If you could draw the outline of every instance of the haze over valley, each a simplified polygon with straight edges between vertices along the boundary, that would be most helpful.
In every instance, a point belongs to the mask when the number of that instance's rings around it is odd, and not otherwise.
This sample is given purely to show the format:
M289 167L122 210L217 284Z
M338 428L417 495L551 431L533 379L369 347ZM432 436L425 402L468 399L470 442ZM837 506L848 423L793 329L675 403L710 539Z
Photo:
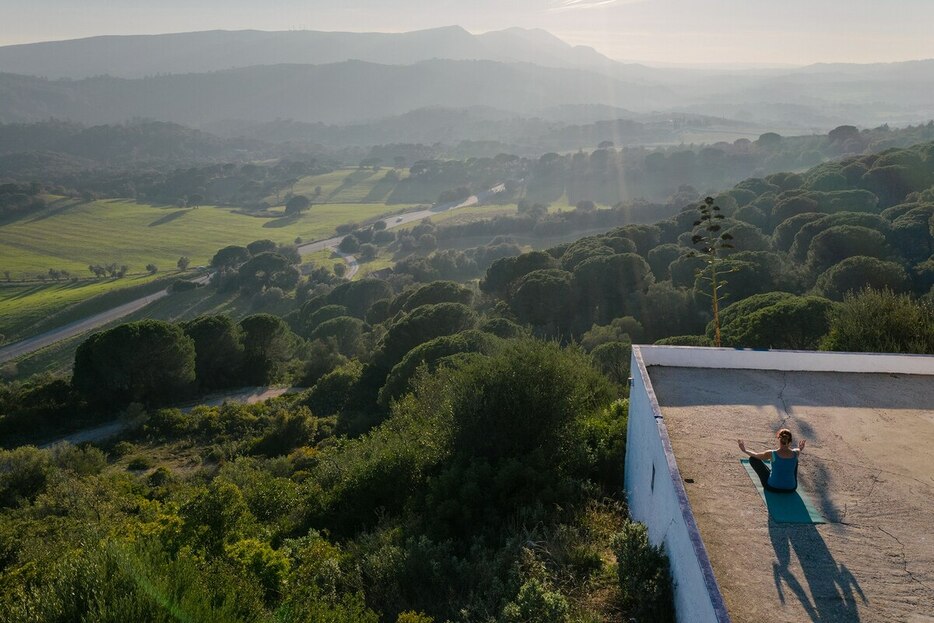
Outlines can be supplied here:
M882 464L859 460L866 447L902 448L906 430L917 447L934 443L930 382L934 347L934 6L930 2L685 0L378 0L130 2L37 0L4 7L0 46L0 623L318 623L722 623L767 604L775 620L900 621L933 612L934 554L919 505L934 497L929 477L892 452ZM778 458L800 461L801 487L776 493L761 470ZM837 385L806 369L864 369L871 358L893 374L870 374L861 393L841 395L857 373L834 373ZM853 407L859 414L852 461L841 461L839 426ZM750 568L715 528L724 520L759 557ZM728 413L743 431L695 430L702 414ZM791 456L781 426L806 439ZM798 390L827 385L818 405ZM895 403L883 387L909 387ZM757 369L707 369L721 361Z
M202 127L219 124L267 122L279 119L338 125L384 122L422 108L468 109L482 105L517 119L551 118L555 108L579 107L579 114L565 114L562 121L571 125L651 114L695 114L737 121L758 128L823 132L845 123L863 126L916 123L934 116L929 94L934 86L934 60L878 65L815 65L793 69L726 71L659 68L614 61L589 48L571 46L544 32L516 28L474 36L458 26L401 34L359 33L220 31L166 35L111 37L0 47L0 122L19 123L54 118L92 124L122 123L138 117ZM600 106L624 109L593 119L593 109Z

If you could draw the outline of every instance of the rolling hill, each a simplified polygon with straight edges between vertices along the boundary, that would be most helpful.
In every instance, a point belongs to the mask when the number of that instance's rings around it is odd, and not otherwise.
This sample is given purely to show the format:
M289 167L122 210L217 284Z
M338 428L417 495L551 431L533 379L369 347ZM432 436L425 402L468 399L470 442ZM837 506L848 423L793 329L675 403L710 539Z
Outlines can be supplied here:
M515 28L475 35L458 26L403 33L361 33L306 31L269 32L259 31L213 31L155 35L105 36L73 40L16 45L0 47L0 71L46 77L76 79L104 75L127 78L137 78L160 74L199 73L258 65L295 64L321 65L353 60L399 65L407 65L433 59L527 62L547 67L612 67L618 64L588 47L570 45L544 31Z
M111 36L0 47L0 81L0 123L38 121L53 118L89 124L112 124L142 118L210 128L229 121L246 125L284 120L333 125L368 125L419 110L488 108L504 112L505 116L576 125L623 119L637 122L640 115L682 113L742 121L745 125L821 133L843 123L867 127L914 124L934 118L934 60L879 64L820 64L797 68L722 70L707 68L659 68L616 62L590 48L570 45L544 31L514 28L475 35L454 26L406 33L216 31L140 36ZM388 140L396 140L396 128L373 128ZM441 127L418 136L413 137L458 135ZM474 116L460 122L483 123ZM500 137L493 123L488 134ZM405 119L389 125L405 127Z
M231 119L269 121L279 118L328 123L353 123L402 114L418 108L435 106L458 107L489 105L515 113L528 114L549 106L564 104L602 104L638 109L673 105L676 100L668 88L632 83L589 71L546 67L531 64L479 61L430 60L411 65L384 65L355 60L323 65L271 65L197 74L166 75L139 79L123 79L104 76L75 80L55 80L0 73L0 122L24 122L55 118L93 124L121 122L140 117L198 126L205 123Z

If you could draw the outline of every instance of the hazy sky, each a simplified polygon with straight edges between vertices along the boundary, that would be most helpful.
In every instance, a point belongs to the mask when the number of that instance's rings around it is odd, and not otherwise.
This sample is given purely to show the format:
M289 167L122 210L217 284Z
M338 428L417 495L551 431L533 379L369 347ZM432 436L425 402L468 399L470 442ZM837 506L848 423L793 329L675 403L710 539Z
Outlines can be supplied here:
M262 0L0 0L0 45L111 34L134 34L219 29L287 30L296 29L395 32L458 24L476 33L516 26L545 29L572 43L589 45L616 59L672 63L767 64L803 64L815 62L871 62L934 58L934 0Z

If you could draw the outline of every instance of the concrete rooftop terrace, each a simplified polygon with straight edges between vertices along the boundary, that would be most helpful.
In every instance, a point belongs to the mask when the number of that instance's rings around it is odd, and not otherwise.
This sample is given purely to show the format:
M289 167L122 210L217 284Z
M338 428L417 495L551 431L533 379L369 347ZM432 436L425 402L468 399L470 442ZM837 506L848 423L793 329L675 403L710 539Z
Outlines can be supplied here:
M734 622L771 621L900 621L934 623L934 375L745 369L656 365L645 362L688 500L729 616ZM773 521L741 464L736 438L744 439L749 449L757 452L776 447L774 432L783 425L808 442L800 463L799 482L829 522L821 525L781 524Z

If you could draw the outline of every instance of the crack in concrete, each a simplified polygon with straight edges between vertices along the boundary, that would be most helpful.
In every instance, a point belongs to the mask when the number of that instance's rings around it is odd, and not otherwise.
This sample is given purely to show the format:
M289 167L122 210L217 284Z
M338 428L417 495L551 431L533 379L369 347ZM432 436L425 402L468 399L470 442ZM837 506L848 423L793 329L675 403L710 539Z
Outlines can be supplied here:
M934 587L929 586L916 577L908 568L908 561L905 552L905 545L893 534L881 527L877 526L878 530L882 532L894 540L901 548L901 556L903 563L903 568L906 574L910 579L926 589L934 592Z
M872 476L872 484L868 493L866 496L867 503L870 499L876 487L880 480L881 470L878 473Z
M781 404L782 418L780 428L784 428L787 421L790 416L788 412L788 407L784 397L784 393L788 384L787 371L782 373L783 384L778 394L778 400Z

